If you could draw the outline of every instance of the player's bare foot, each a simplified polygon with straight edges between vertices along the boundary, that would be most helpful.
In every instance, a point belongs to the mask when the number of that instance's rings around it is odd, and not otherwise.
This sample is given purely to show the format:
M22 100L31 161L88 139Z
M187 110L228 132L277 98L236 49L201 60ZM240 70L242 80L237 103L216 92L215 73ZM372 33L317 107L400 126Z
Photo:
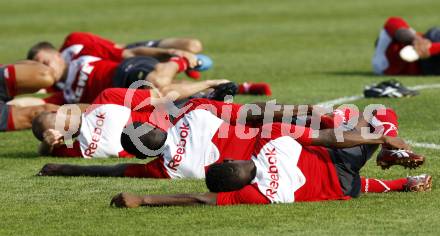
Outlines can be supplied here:
M407 177L408 181L408 182L405 187L405 191L410 192L422 192L431 191L432 187L432 178L431 176L426 174L422 174L422 175L415 176L411 176Z
M60 170L62 166L61 164L57 164L47 163L49 164L45 164L41 170L37 173L37 176L54 176L59 175Z
M128 193L123 192L116 195L112 198L110 205L113 206L121 208L135 208L140 206L142 202L142 198L138 196Z
M385 148L383 148L380 152L377 157L377 165L382 167L380 168L384 169L387 169L394 165L400 165L410 169L418 167L424 163L425 159L422 155L418 155L410 151L404 150L393 150Z

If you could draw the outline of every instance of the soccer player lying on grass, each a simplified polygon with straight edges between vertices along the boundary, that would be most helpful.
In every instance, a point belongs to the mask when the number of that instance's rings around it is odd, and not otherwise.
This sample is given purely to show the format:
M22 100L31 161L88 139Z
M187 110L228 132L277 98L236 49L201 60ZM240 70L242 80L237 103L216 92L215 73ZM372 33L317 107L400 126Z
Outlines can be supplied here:
M155 90L143 89L109 88L103 91L87 109L78 108L74 105L70 106L64 106L57 112L46 112L42 113L35 118L32 123L32 129L34 136L42 142L39 149L40 154L67 157L101 158L112 157L132 157L132 155L124 151L122 147L120 138L123 130L127 123L137 122L144 123L150 123L166 131L170 125L169 120L168 111L161 106L164 101ZM207 83L207 87L218 85L223 85L225 81L203 81L199 83ZM76 138L76 139L70 147L63 142ZM227 90L223 96L228 95Z
M166 145L157 153L158 157L147 164L121 164L113 166L83 166L56 164L46 164L38 174L42 176L99 176L161 178L204 178L206 169L213 163L219 164L226 160L250 160L254 153L254 146L262 141L264 132L259 129L251 129L238 123L241 117L245 115L246 124L261 128L264 118L260 115L253 115L239 105L235 104L228 104L200 99L190 100L188 105L190 108L179 118L174 122L174 126L166 132L156 129L139 137L142 144L150 149L157 149L163 145ZM329 160L330 156L325 152L333 153L335 165L339 165L341 179L347 188L347 192L356 192L360 189L352 190L351 182L360 183L359 175L349 168L349 159L361 154L365 150L371 156L378 146L373 144L367 151L365 146L342 150L319 147L304 147L304 155L312 155L313 163L308 163L303 166L310 168L316 163L322 170L329 169L326 173L335 173L334 167ZM363 188L366 192L415 190L419 191L430 188L430 176L418 176L391 181L384 181L373 179L362 179L367 185ZM403 150L393 151L384 149L378 159L378 164L387 167L396 164L412 167L422 164L424 158ZM126 150L143 158L150 156L143 153L133 142L129 135L130 131L126 130L121 139L122 145ZM393 147L406 147L403 141L397 138L384 136L381 140L369 141L376 144L384 142ZM291 140L284 145L289 149L281 152L296 154L301 153L301 145L290 145L296 142L285 135L282 139ZM278 136L283 124L277 123L272 126L264 125L262 130L274 129L273 135ZM282 121L283 111L275 111L273 117L275 121ZM302 127L306 134L301 135L300 140L305 139L310 129ZM363 157L358 162L363 165L367 157ZM267 111L265 106L260 105L264 115ZM285 126L295 133L294 129L299 127ZM408 154L403 156L393 155L398 152ZM324 155L323 157L310 154L315 152ZM395 132L391 126L385 132ZM349 136L349 138L359 141L359 137ZM391 110L387 110L389 117L393 114ZM332 126L328 121L322 125ZM299 110L292 110L292 114L296 114ZM229 111L226 115L220 111ZM227 122L218 117L227 118ZM135 127L141 129L140 124ZM240 136L246 133L247 137ZM310 157L300 159L305 160Z
M51 104L40 104L36 105L31 101L17 105L13 99L17 95L35 92L42 88L53 85L56 81L56 76L51 68L39 63L31 61L21 61L12 64L0 66L0 131L5 131L18 130L30 128L32 119L38 114L44 111L51 111L55 110L59 107Z
M177 83L173 83L175 76L190 67L193 67L195 62L191 62L185 58L179 57L175 57L168 61L162 63L151 57L135 57L125 60L121 63L109 60L105 60L92 56L81 56L66 64L62 61L51 61L49 65L56 71L60 71L60 77L58 79L64 82L64 87L62 92L58 92L44 100L50 103L60 104L85 103L91 103L104 89L113 87L128 88L133 82L146 80L161 92L165 96L171 91L178 92L182 98L192 95L206 87L207 82Z
M196 39L165 39L157 41L145 42L130 44L126 46L115 43L90 33L77 32L68 35L59 51L51 44L46 42L41 42L35 45L29 50L27 59L35 60L48 65L55 70L67 73L67 79L56 85L61 89L65 87L64 82L67 82L67 88L75 86L71 84L77 80L68 76L77 76L78 72L83 73L82 81L78 81L78 83L93 83L87 81L87 76L102 78L100 82L106 81L109 85L120 87L128 87L123 82L128 73L135 80L145 78L154 84L157 88L161 89L170 84L176 73L174 66L166 66L170 60L177 63L179 72L185 71L191 77L199 78L198 71L192 70L200 67L200 57L193 54L202 51L202 46L200 41ZM239 92L245 94L261 94L270 95L271 93L269 85L262 83L245 83L239 86ZM67 72L66 68L70 66L73 61L72 71ZM118 65L116 72L111 67L113 66ZM183 50L169 49L174 46ZM112 85L111 78L116 76ZM100 63L98 59L108 62ZM58 95L52 98L57 101ZM83 102L89 103L92 101L84 101ZM102 75L91 75L97 73ZM102 64L108 64L106 67ZM97 65L99 68L94 69ZM68 99L67 102L72 103Z
M413 29L401 17L390 17L386 22L377 39L375 49L375 53L372 61L374 73L381 75L431 75L440 74L440 28L434 27L429 30L424 34L418 33ZM411 45L414 47L406 47Z
M378 157L378 164L387 167L393 164L400 164L405 166L414 167L423 163L424 158L407 151L409 147L403 140L397 137L397 117L390 108L379 112L369 122L361 121L352 130L347 130L342 133L343 141L339 140L334 129L324 129L320 131L317 137L313 137L311 129L288 124L275 123L264 125L257 139L252 144L254 148L251 160L231 160L209 166L206 175L206 183L210 192L202 194L187 194L151 195L139 196L127 193L121 193L113 197L111 204L122 207L207 204L212 205L290 203L297 201L345 200L354 197L358 197L361 192L384 192L393 190L408 191L427 191L431 189L431 178L428 174L391 181L384 181L373 179L361 179L358 173L381 143L384 147ZM362 128L371 129L375 132L380 131L379 135L375 137L364 138ZM387 153L390 148L401 150L394 152L408 154L400 156ZM288 136L285 131L291 132Z

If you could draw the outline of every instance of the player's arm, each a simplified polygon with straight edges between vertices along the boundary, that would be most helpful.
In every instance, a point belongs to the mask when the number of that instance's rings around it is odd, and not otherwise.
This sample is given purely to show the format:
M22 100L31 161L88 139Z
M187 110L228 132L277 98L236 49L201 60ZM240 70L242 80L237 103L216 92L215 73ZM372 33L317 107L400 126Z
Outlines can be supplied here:
M295 122L298 115L311 115L314 107L310 105L294 106L288 106L276 104L259 103L249 104L226 103L219 101L215 101L202 98L197 99L192 99L185 105L184 109L186 113L196 109L203 109L208 111L227 122L233 125L238 123L245 124L249 126L258 127L265 123L284 122L283 117L287 115L291 118L291 123Z
M242 118L239 120L245 120L246 124L252 126L260 126L266 123L282 122L289 118L291 123L295 123L298 116L308 116L312 115L313 107L312 105L301 105L289 106L277 104L269 103L256 103L254 104L246 104L241 107L238 117ZM289 115L291 117L285 117Z
M51 163L44 165L42 169L38 172L37 176L80 176L103 177L123 177L126 167L131 164L120 164L107 166L99 165L90 165L85 166L81 165L59 164L54 164Z
M382 144L395 149L401 149L410 150L409 145L405 143L405 141L398 137L393 137L382 135L378 137L370 138L364 138L361 133L360 129L355 129L348 131L342 132L342 139L338 139L335 132L335 129L325 129L319 131L318 137L311 137L311 143L312 145L329 147L334 148L348 148L361 145L378 144Z
M210 193L188 194L181 194L159 195L147 195L141 196L128 193L119 193L113 197L110 204L119 207L135 208L141 206L179 206L202 205L216 205L217 193Z

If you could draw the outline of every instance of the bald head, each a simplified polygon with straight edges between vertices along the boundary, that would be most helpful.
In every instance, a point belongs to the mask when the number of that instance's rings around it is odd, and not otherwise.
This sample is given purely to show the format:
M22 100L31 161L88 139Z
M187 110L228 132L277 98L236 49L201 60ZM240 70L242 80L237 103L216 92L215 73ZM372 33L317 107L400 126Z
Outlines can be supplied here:
M256 168L254 162L249 160L250 161L239 160L241 161L228 161L221 163L214 164L209 167L207 171L205 181L208 189L212 192L226 192L238 190L249 184L255 178L256 172Z
M46 130L55 128L56 114L57 113L49 112L43 112L38 115L32 120L32 131L34 135L38 140L43 141L43 134Z
M125 127L121 135L121 144L124 150L134 155L138 158L143 159L150 157L157 156L153 153L155 153L161 149L164 145L167 138L167 133L161 129L139 122L135 122ZM136 138L139 142L133 142ZM152 153L143 153L149 151Z

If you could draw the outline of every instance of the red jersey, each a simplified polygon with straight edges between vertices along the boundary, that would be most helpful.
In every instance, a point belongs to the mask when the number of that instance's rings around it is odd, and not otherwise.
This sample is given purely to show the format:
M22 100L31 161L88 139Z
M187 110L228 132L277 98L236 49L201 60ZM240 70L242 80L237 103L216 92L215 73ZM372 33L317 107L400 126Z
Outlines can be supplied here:
M276 123L272 125L271 130L272 134L270 138L262 138L258 140L254 154L252 158L257 168L256 176L252 183L239 190L230 192L222 192L217 194L217 205L248 204L289 203L301 201L313 201L343 199L348 199L343 193L341 188L336 170L328 152L325 147L310 146L311 142L310 135L311 129ZM305 129L301 135L295 138L282 134L283 126L290 126L291 132L294 133L296 129Z
M210 164L222 162L224 159L245 160L249 160L253 152L257 135L261 129L247 127L236 123L241 105L235 104L230 104L204 99L192 99L183 109L189 108L176 119L173 122L174 126L169 129L164 150L159 157L141 167L128 168L124 175L128 177L169 178L204 178L206 169Z
M122 57L122 53L123 49L120 48L113 42L91 33L83 32L73 32L66 37L63 44L60 49L61 54L66 61L66 63L70 63L73 60L81 56L92 56L100 58L104 60L109 60L117 62L121 62L123 58Z
M112 88L104 91L97 97L93 103L81 117L81 122L80 133L72 148L68 148L66 145L54 149L52 155L57 156L73 157L96 158L119 157L129 157L133 156L124 151L120 142L120 138L123 130L127 123L138 122L147 122L156 126L166 129L163 124L168 118L166 113L160 112L160 109L156 109L152 106L148 105L138 108L138 106L147 100L150 96L150 90L134 90L122 88ZM125 98L130 92L133 95L130 103L125 104Z
M100 58L91 56L82 56L70 62L63 91L63 95L65 103L91 103L104 89L113 87L113 77L119 64L120 63L108 60L101 60Z
M390 17L387 21L382 29L378 38L374 56L372 61L374 73L378 74L393 75L417 75L421 74L421 70L418 61L410 63L403 60L402 59L399 54L401 49L406 46L406 45L395 40L395 34L398 29L411 29L409 25L401 18L395 17Z

